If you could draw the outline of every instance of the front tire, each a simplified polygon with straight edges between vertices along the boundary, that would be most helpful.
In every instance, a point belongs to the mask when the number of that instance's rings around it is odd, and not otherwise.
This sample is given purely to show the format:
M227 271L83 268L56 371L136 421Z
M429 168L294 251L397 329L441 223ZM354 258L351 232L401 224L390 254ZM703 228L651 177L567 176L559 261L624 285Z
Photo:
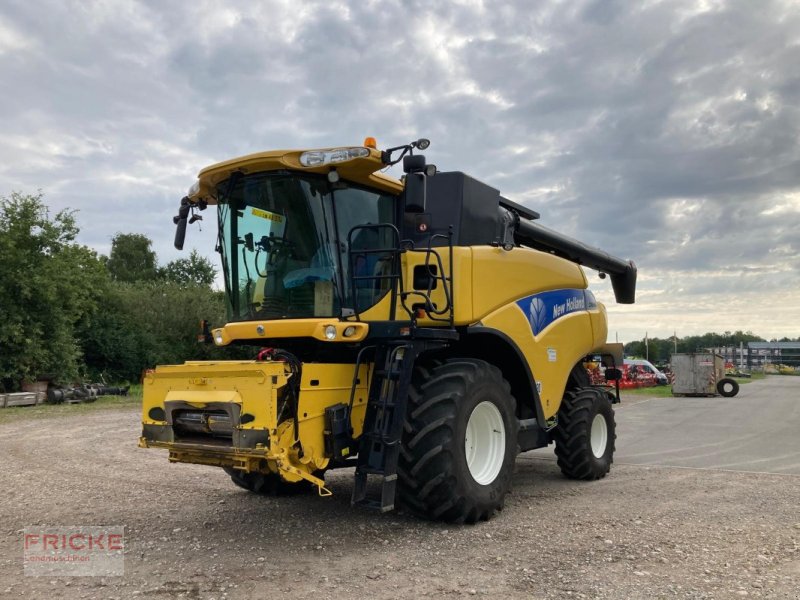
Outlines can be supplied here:
M609 471L612 463L616 437L614 413L608 395L603 390L591 387L582 387L568 393L562 402L558 415L558 423L555 433L555 450L558 464L563 474L569 478L581 480L596 480L604 477Z
M411 512L424 518L459 523L472 523L490 518L495 511L502 509L506 494L510 491L514 462L518 449L517 445L518 421L515 415L516 402L510 393L510 387L496 367L478 359L451 359L431 368L417 367L412 382L398 468L398 490L400 503Z

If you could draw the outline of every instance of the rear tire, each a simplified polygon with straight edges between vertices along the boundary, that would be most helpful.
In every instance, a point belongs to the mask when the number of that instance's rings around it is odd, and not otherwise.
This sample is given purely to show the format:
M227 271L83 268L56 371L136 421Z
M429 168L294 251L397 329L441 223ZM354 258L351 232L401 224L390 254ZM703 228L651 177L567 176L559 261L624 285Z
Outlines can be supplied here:
M733 397L737 395L739 390L739 384L734 379L728 378L722 378L717 384L717 390L721 396L726 397Z
M224 471L230 476L233 483L239 487L252 492L264 495L279 496L293 495L312 491L316 489L310 482L304 480L296 483L290 483L285 481L276 473L270 473L266 474L255 472L246 473L227 467L223 467Z
M567 393L558 412L558 423L555 433L555 450L558 464L563 474L569 478L581 480L596 480L604 477L609 471L612 463L616 437L614 413L608 396L603 390L592 387L582 387Z
M490 518L495 511L502 509L505 497L510 490L517 445L518 421L515 415L516 403L499 369L479 359L451 359L430 368L417 367L412 380L398 468L398 497L403 507L422 518L459 523L473 523Z

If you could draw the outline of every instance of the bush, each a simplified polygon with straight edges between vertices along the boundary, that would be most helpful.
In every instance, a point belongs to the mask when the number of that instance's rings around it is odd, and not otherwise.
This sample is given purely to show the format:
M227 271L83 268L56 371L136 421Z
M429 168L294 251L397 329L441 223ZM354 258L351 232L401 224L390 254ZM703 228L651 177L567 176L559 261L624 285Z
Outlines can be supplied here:
M142 371L158 364L176 364L187 360L213 358L221 353L211 344L198 344L197 337L200 332L200 320L207 319L216 325L225 322L224 294L202 285L183 285L163 280L150 282L128 283L114 283L102 301L102 309L85 321L81 329L85 359L89 373L94 379L102 375L108 380L124 379L130 381L138 381Z

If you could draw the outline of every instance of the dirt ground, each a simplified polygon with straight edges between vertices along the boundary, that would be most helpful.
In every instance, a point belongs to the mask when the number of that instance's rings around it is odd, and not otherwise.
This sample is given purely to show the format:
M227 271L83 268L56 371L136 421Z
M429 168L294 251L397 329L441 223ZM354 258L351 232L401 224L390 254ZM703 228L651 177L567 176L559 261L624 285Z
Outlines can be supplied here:
M800 475L616 463L607 479L589 484L563 479L550 453L529 453L518 457L513 491L504 510L491 521L468 527L425 522L402 514L379 515L349 506L352 471L329 472L326 477L334 496L262 497L237 489L220 469L168 463L164 451L138 449L139 415L135 408L121 408L59 418L19 419L0 425L0 598L52 597L77 598L178 598L227 599L280 597L303 598L391 598L484 596L494 598L800 598ZM22 572L22 528L32 525L121 525L125 527L125 573L123 577L25 577ZM618 419L623 424L626 410L642 410L641 401L619 408ZM668 437L670 430L653 428Z

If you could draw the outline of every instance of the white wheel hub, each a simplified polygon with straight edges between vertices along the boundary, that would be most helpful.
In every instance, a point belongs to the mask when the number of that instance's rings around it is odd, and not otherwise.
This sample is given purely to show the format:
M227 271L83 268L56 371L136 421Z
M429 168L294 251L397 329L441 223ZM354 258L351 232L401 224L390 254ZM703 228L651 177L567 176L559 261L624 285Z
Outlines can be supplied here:
M502 467L505 455L506 435L504 423L500 412L496 405L488 401L484 401L476 405L471 414L467 424L465 438L465 452L467 465L474 480L481 485L488 485L496 479Z
M608 427L605 418L602 414L598 413L595 416L592 422L590 436L590 442L593 455L598 459L602 458L605 453L608 441Z

